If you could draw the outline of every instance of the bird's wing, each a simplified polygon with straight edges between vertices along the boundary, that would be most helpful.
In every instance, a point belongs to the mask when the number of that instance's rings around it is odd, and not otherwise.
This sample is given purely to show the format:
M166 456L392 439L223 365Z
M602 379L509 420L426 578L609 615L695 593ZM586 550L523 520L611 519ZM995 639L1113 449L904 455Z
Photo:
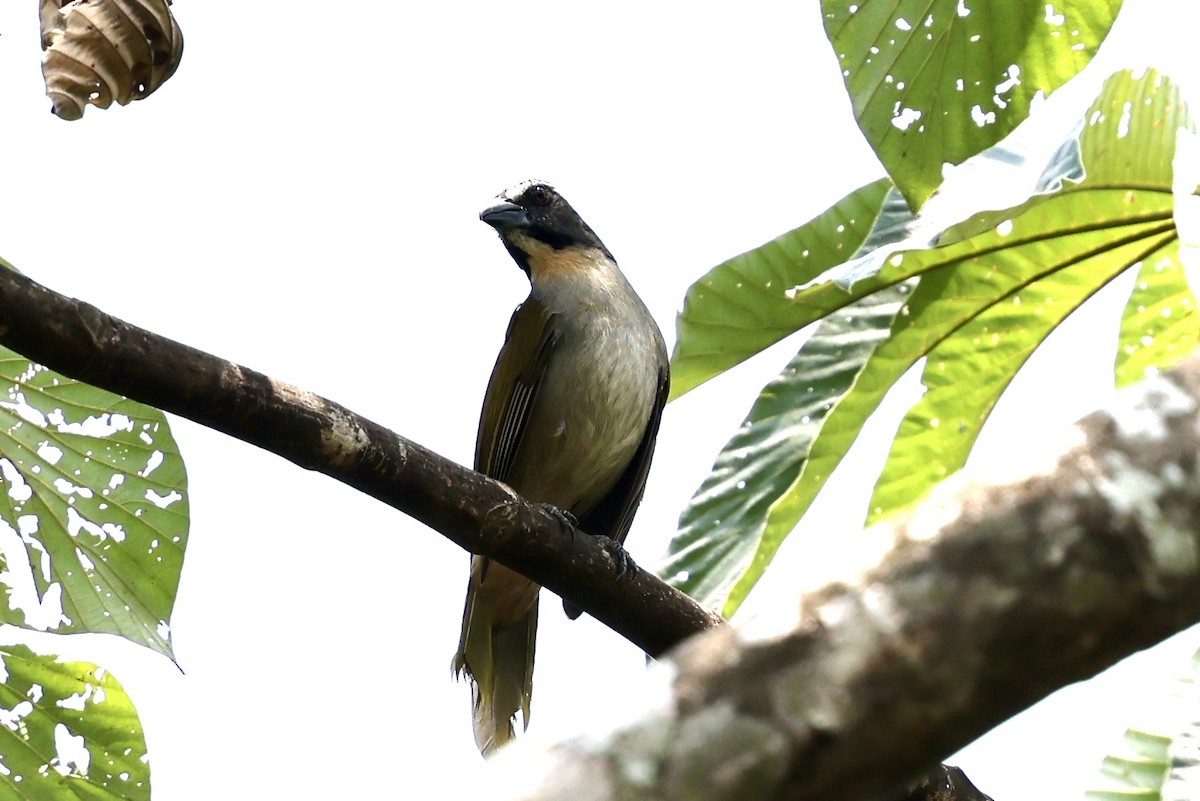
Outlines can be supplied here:
M486 393L478 431L475 461L475 469L502 482L507 480L515 455L518 451L548 363L557 339L553 315L547 314L541 304L531 296L516 309L510 322L505 343L499 355Z
M663 411L669 392L669 367L664 357L659 373L657 389L653 409L638 447L628 466L615 485L580 522L580 528L589 534L607 536L619 543L625 539L631 526L634 515L642 499Z

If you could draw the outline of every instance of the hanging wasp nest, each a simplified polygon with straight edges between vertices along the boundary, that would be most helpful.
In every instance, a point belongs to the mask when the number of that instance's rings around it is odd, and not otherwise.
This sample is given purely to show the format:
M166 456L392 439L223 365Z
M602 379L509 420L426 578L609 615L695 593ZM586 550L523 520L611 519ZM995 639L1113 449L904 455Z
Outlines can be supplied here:
M40 0L44 76L47 94L53 102L53 113L66 120L80 119L88 103L106 109L114 100L122 105L148 96L172 76L179 62L183 46L182 34L169 9L170 0Z

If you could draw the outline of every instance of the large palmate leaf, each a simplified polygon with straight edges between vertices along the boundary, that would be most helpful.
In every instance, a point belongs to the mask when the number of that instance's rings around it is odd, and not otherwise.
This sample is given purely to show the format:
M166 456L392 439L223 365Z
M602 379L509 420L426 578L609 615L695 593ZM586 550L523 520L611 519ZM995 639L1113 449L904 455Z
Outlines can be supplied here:
M847 291L836 272L795 292L795 304L848 314L873 293L919 276L919 283L885 332L858 332L861 347L844 367L854 375L819 384L786 374L770 385L741 430L718 459L717 467L684 514L664 574L708 604L731 614L748 593L894 383L924 357L926 393L904 420L872 501L872 517L908 502L961 464L995 401L1031 352L1073 310L1115 276L1177 247L1169 173L1175 129L1187 121L1186 110L1173 86L1152 72L1137 78L1126 72L1111 78L1081 134L1077 149L1059 148L1065 158L1080 158L1088 174L1080 183L1046 182L1052 192L1034 197L988 227L957 225L951 245L893 253L875 273L847 265L860 280ZM754 459L776 464L777 477L766 486L742 458L748 443L755 443ZM768 414L771 408L814 406L827 410L819 420ZM823 341L813 336L788 368L818 362ZM1128 113L1108 114L1114 103ZM1126 105L1125 97L1150 101ZM1161 164L1169 165L1165 186Z
M870 519L916 500L936 482L961 468L998 398L1028 357L1063 319L1109 280L1131 268L1180 276L1166 288L1185 292L1168 299L1159 291L1156 309L1178 307L1174 338L1161 335L1163 317L1148 321L1126 309L1119 353L1128 353L1128 339L1138 340L1137 360L1120 363L1127 371L1184 357L1189 336L1195 343L1195 318L1182 312L1193 306L1178 264L1179 239L1173 219L1172 167L1177 132L1191 125L1186 106L1175 86L1154 72L1137 77L1125 71L1109 78L1090 112L1079 140L1087 178L1058 198L1041 199L997 231L974 238L979 242L1022 236L1022 230L1044 231L1030 242L1002 250L994 260L964 265L941 294L956 305L964 295L979 296L965 302L978 306L970 321L929 351L923 377L926 393L904 418L872 499ZM994 275L1021 276L1032 267L1041 275L1009 292L988 292ZM1090 221L1104 230L1070 234L1068 228ZM1128 226L1132 210L1160 218ZM1147 290L1136 288L1134 303L1143 304Z
M60 632L113 632L170 656L169 618L175 599L187 536L188 516L183 462L161 412L52 372L8 350L0 349L0 518L0 581L6 593L0 605L0 621L25 627Z
M118 682L103 669L87 663L59 662L56 657L35 654L25 646L0 645L0 798L13 801L146 801L150 798L149 771L140 723L130 700Z
M840 63L858 124L890 175L914 209L919 208L941 183L943 163L957 164L999 142L1028 116L1032 100L1040 92L1048 94L1079 72L1090 60L1110 29L1121 5L1120 0L1087 0L980 2L961 0L821 0L826 31Z

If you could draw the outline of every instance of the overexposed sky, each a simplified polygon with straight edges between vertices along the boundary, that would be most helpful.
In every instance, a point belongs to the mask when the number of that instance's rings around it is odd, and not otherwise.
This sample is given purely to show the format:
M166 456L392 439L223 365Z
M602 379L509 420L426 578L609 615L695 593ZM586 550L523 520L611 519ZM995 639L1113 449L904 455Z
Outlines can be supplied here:
M330 397L451 458L470 464L479 404L510 313L527 291L525 280L478 214L501 189L532 176L553 182L602 237L673 342L673 319L688 285L711 266L807 220L882 170L855 128L815 3L609 3L585 9L554 2L342 5L179 0L173 7L187 40L181 70L152 99L66 123L52 117L42 91L35 3L0 4L0 105L5 109L1 255L37 280L139 325ZM434 532L339 484L185 421L171 419L189 471L192 532L172 628L179 665L112 637L37 638L40 647L107 665L132 693L147 733L155 799L390 797L432 792L449 797L481 764L471 737L468 690L449 676L466 586L467 555ZM1118 684L1061 694L1050 711L998 731L959 760L972 778L995 798L1058 799L1083 786L1149 691ZM627 545L636 560L652 566L664 550L680 510L764 383L792 354L791 342L668 407L647 497ZM623 686L645 672L641 653L590 619L568 624L551 598L543 606L531 733L573 725L588 705L620 704ZM1075 372L1068 382L1053 354L1036 357L983 442L991 450L1037 448L1031 423L1059 425L1100 402L1110 386L1111 351L1091 343L1114 340L1120 287L1063 333ZM791 570L819 573L832 537L851 543L870 487L864 465L884 455L897 416L867 430L867 452L838 477L751 607L795 579ZM1156 36L1196 30L1190 3L1146 1L1141 11L1177 14ZM1169 654L1127 668L1169 677L1200 640L1195 633ZM1154 39L1155 57L1186 62L1184 45ZM1127 34L1131 54L1146 33ZM1034 778L1012 764L1045 770Z

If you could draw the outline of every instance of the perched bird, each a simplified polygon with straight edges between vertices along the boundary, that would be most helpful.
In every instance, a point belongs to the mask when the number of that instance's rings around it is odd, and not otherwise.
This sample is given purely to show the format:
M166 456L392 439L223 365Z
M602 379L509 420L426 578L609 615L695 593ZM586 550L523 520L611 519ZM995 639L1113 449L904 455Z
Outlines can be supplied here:
M531 281L531 295L515 310L486 392L477 437L475 469L505 483L528 500L546 504L574 518L583 532L623 542L642 497L670 379L664 339L652 316L619 269L611 253L562 196L545 183L527 182L501 194L499 203L481 212L481 219L496 229L510 255ZM459 646L452 665L456 674L472 681L475 741L485 757L514 737L513 721L519 709L528 727L540 585L484 557L473 554ZM565 604L572 618L580 612Z

